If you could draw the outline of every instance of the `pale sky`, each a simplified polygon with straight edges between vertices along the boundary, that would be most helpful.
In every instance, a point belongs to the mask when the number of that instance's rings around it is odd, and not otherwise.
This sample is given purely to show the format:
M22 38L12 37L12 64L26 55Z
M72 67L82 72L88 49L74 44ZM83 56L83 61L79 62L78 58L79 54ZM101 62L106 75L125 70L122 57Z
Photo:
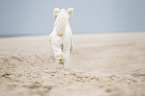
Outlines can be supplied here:
M0 0L0 36L5 35L46 35L50 33L52 31L53 27L54 20L53 13L53 9L57 7L58 8L66 8L64 9L70 8L68 7L74 8L74 13L71 20L71 25L73 32L73 34L94 33L103 33L118 32L122 32L145 31L145 0Z

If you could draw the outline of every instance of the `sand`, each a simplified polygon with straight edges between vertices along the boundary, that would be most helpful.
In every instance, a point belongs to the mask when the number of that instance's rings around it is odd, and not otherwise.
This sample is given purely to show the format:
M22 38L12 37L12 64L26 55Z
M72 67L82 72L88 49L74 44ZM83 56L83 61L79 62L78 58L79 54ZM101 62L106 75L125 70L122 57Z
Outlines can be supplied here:
M62 69L61 66L55 63L48 41L48 36L38 36L18 37L4 38L0 38L0 96L145 96L145 32L132 32L128 33L100 34L73 35L74 45L74 51L72 55L71 60L70 69Z

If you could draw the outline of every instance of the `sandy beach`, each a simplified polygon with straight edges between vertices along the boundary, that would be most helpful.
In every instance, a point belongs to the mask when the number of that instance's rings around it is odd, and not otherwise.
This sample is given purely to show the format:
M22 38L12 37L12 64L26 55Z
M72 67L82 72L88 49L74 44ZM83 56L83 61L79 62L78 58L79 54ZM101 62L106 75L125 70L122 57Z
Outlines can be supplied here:
M54 58L50 49L50 45L48 42L48 36L36 36L18 37L0 38L0 96L145 96L145 32L130 32L126 33L99 34L73 35L74 47L74 51L71 57L70 69L62 69L59 65L55 63Z

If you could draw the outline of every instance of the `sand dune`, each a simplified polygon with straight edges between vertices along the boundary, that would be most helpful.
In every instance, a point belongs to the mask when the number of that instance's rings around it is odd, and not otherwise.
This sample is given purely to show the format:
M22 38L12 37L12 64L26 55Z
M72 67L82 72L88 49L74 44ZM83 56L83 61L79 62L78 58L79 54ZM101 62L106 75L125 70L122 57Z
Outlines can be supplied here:
M145 32L141 32L139 33L128 33L106 34L97 34L75 35L73 36L75 46L73 54L71 58L71 66L70 64L71 69L63 69L58 65L54 62L54 60L48 41L48 36L42 36L22 37L0 38L0 96L69 96L129 96L145 96L145 36Z

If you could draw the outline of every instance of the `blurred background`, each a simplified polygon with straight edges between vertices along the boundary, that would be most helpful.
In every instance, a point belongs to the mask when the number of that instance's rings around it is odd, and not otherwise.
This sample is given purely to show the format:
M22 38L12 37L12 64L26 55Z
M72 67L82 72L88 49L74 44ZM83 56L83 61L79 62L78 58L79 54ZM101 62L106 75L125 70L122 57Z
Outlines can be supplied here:
M145 0L0 0L0 37L9 36L16 36L37 35L49 35L53 28L54 19L53 14L53 9L57 7L58 8L63 8L67 9L71 7L74 8L74 13L71 20L71 25L73 32L73 34L82 34L97 33L128 32L141 32L145 31Z

